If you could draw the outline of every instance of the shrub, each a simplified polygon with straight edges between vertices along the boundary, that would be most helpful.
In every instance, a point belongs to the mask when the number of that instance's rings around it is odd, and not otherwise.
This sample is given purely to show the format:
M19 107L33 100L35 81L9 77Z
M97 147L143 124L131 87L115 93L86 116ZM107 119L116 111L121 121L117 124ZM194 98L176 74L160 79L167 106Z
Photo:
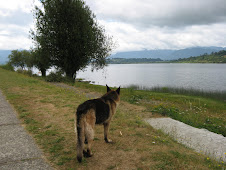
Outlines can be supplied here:
M22 74L27 75L31 77L32 76L32 72L33 71L29 70L18 69L17 72Z
M62 72L55 72L57 73L51 72L48 76L47 75L45 80L48 82L62 82L64 79L63 75L62 77Z
M13 71L14 71L14 67L10 64L8 63L4 65L0 65L1 68L6 70Z

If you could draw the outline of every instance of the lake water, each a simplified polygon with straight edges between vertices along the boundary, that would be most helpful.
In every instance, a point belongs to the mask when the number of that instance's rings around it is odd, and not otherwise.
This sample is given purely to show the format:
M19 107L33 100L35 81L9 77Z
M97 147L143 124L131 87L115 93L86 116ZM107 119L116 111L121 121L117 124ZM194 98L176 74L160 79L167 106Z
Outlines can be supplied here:
M179 87L197 89L207 91L226 91L226 64L186 64L178 63L172 64L165 63L161 64L111 64L106 67L102 70L92 72L89 67L85 72L80 71L77 75L77 78L83 78L88 81L91 81L93 84L104 85L108 84L109 86L116 87L120 86L122 87L126 87L130 85L136 85L141 87L149 87L149 88L158 86L161 87Z

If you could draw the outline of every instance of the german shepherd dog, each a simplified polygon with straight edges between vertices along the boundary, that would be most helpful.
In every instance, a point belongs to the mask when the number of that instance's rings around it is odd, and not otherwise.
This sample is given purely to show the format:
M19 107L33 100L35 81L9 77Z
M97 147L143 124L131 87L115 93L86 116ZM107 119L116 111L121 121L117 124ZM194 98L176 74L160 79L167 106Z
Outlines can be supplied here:
M86 101L80 105L78 106L76 114L77 118L76 120L77 132L77 158L78 162L82 161L83 154L86 157L90 157L93 155L91 151L91 146L94 139L94 130L95 124L103 124L104 126L104 139L106 143L111 143L112 141L108 138L108 134L109 126L111 120L116 111L116 108L120 101L120 87L115 91L110 89L106 84L107 89L107 93L105 94L100 98L95 99ZM84 149L84 144L87 144L87 150Z

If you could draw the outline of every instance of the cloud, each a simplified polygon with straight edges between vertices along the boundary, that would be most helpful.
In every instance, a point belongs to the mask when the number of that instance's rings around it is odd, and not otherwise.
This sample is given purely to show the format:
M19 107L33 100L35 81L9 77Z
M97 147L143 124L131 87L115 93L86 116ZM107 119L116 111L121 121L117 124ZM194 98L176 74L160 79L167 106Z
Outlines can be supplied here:
M9 50L22 48L29 49L31 45L32 44L30 39L29 38L29 31L32 26L33 20L33 16L31 11L32 9L33 2L30 0L19 0L21 1L13 0L8 0L6 1L1 1L0 4L0 49L11 49Z
M96 0L95 3L90 0L87 0L87 3L95 13L99 19L107 20L111 20L120 22L124 22L138 26L149 27L155 26L166 27L179 27L195 25L204 25L217 23L222 22L226 22L226 0L166 0L162 1L156 0L139 0L141 1L133 0L125 0L121 1L111 0Z
M29 37L18 35L13 38L12 38L8 36L4 36L0 35L0 47L1 47L0 49L10 50L19 49L30 49L31 45L31 40L27 38Z
M121 1L113 0L95 0L97 1L86 0L87 3L95 14L100 23L105 26L107 32L112 35L119 45L115 52L120 51L124 51L148 49L178 49L197 46L226 46L226 0L166 0L162 1L156 0L125 0Z
M117 40L118 48L113 52L148 49L177 49L196 46L226 46L226 0L165 0L163 1L155 0L91 0L86 0L86 3L97 17L99 23L105 27L107 34L112 35L116 42ZM22 48L29 49L32 44L29 38L29 32L30 28L34 28L31 10L33 9L33 1L36 5L40 5L37 0L7 0L5 1L0 1L0 49L13 49Z
M1 22L0 27L0 49L5 49L10 50L23 48L24 49L29 49L31 46L32 42L30 38L29 37L29 32L31 25L29 25L26 27L20 25L10 24L2 24Z
M10 24L17 25L26 26L33 22L33 17L31 13L25 12L21 9L17 9L15 10L9 11L5 9L4 10L0 9L0 23L2 24L6 24L6 25Z
M110 35L113 35L114 40L118 42L119 46L115 52L122 51L126 51L148 49L180 49L189 47L200 46L226 46L226 33L224 28L226 28L226 24L218 24L208 25L194 26L186 27L182 29L177 29L162 27L153 26L148 28L144 31L143 29L139 29L131 24L125 23L113 22L109 22L101 20L100 24L105 26L105 28Z
M13 11L19 9L20 9L25 12L29 13L33 4L33 1L35 0L31 1L33 0L5 0L3 1L4 0L0 1L0 9L6 9L8 11Z

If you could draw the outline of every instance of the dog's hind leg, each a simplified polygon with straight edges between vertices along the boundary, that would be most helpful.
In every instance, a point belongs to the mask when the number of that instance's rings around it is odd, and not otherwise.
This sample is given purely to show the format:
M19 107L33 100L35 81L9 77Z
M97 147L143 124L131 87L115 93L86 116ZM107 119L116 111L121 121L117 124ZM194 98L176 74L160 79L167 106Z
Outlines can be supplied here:
M85 131L85 135L87 143L87 152L86 156L89 157L93 156L92 152L91 151L92 141L93 143L94 137L94 130L96 118L95 117L95 111L93 110L89 110L91 111L87 114L86 118Z
M86 124L85 132L86 134L87 150L87 151L84 152L84 156L86 157L90 157L94 155L92 154L91 149L92 143L94 139L94 130L90 124Z
M83 125L78 126L77 124L77 134L78 132L77 139L78 139L77 144L77 159L80 163L82 160L83 154L84 140L84 129Z
M94 139L92 139L88 140L87 152L88 156L88 157L92 157L93 155L92 150L91 152L91 148L93 140Z
M104 125L104 139L106 143L112 143L112 139L111 141L108 137L108 134L110 122L102 124Z

